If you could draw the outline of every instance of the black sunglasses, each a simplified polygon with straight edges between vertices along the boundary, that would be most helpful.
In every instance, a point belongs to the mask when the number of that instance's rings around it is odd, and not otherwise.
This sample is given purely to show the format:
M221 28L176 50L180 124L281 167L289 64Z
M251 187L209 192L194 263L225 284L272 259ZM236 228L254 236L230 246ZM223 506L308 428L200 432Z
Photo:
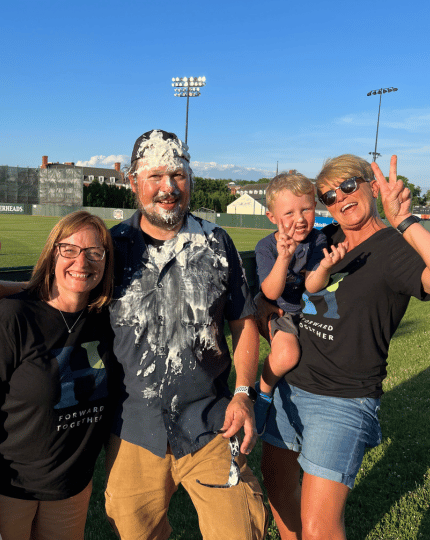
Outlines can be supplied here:
M231 455L231 459L229 475L227 483L223 484L207 484L200 481L196 479L196 482L203 486L211 488L229 488L238 485L240 478L240 470L239 465L235 462L235 457L239 456L240 450L239 438L235 435L229 439L229 444ZM196 438L196 442L202 436L213 433L219 434L224 432L219 430L217 431L209 431L201 434Z
M359 182L368 182L368 180L357 176L355 176L350 178L343 181L339 186L332 190L330 190L323 194L318 197L319 201L326 206L332 206L336 201L336 191L340 189L344 194L350 194L356 191L359 186Z

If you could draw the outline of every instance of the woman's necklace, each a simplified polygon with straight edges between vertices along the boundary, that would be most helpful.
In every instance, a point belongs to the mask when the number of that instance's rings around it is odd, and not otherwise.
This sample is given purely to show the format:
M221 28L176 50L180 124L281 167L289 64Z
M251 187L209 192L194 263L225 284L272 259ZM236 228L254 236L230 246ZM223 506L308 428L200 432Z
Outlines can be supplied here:
M65 324L68 330L68 333L71 334L73 329L80 319L82 315L86 308L84 308L81 312L78 317L75 321L71 327L69 327L62 311L60 310L59 310Z

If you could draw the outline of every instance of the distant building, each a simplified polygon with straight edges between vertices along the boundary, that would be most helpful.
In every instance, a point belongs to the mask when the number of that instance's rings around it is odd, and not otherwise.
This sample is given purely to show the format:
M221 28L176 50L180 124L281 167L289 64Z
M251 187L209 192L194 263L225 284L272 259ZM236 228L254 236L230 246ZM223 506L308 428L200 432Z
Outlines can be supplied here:
M430 219L430 206L416 206L412 208L412 212L413 214L418 216L421 220L426 220Z
M83 185L88 186L92 181L96 180L100 183L106 183L110 185L115 185L118 187L123 187L130 188L129 182L124 179L124 175L121 171L121 163L117 161L114 165L114 169L93 167L76 166L74 162L56 163L48 162L48 156L42 156L42 164L40 168L42 170L52 170L64 171L74 169L78 169L82 171L83 181Z
M230 181L227 185L228 189L230 190L230 194L235 195L236 195L238 188L239 190L241 186L235 185L237 184L233 181Z
M262 215L266 215L266 208L265 195L261 196L258 198L247 193L244 193L237 199L231 203L227 207L227 214L232 214Z
M71 162L62 164L48 162L48 156L43 156L41 168L18 167L0 166L0 203L7 204L52 204L66 206L83 206L83 185L89 185L93 180L118 187L130 188L129 182L124 180L124 176L120 169L120 163L115 163L115 169L88 167L80 167Z
M39 204L39 169L31 168L18 167L0 166L0 203L9 204Z
M242 186L237 186L236 194L240 197L227 206L227 213L230 214L265 215L267 210L266 203L266 191L268 183L264 184L255 183ZM330 214L324 205L317 200L316 213L317 216L326 217L330 217Z

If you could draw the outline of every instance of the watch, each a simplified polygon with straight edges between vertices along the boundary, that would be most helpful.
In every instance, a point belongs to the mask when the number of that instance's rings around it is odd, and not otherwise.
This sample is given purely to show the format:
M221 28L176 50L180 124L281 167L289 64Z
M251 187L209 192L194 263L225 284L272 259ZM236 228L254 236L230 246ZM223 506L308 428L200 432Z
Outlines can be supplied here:
M417 223L421 221L417 216L413 215L412 215L402 221L397 227L397 230L402 234L405 232L408 227L414 223Z
M255 403L257 399L257 393L255 389L253 387L249 386L240 386L235 389L234 394L235 395L239 393L244 393L250 398L253 403Z

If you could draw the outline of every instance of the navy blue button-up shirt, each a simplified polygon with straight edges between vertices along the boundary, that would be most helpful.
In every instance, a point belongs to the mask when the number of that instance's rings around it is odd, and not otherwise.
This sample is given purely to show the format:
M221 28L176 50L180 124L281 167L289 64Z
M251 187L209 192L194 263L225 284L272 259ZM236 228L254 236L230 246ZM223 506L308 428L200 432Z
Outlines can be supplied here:
M116 260L114 301L111 307L111 322L115 334L114 351L122 367L122 395L113 430L119 437L149 450L164 458L168 442L175 457L179 458L204 446L212 436L197 438L202 432L221 428L230 396L227 381L231 366L231 359L224 334L224 321L241 319L254 313L255 308L246 281L240 259L231 239L224 230L211 223L188 214L177 236L158 247L146 244L140 226L140 211L111 230L116 248Z

